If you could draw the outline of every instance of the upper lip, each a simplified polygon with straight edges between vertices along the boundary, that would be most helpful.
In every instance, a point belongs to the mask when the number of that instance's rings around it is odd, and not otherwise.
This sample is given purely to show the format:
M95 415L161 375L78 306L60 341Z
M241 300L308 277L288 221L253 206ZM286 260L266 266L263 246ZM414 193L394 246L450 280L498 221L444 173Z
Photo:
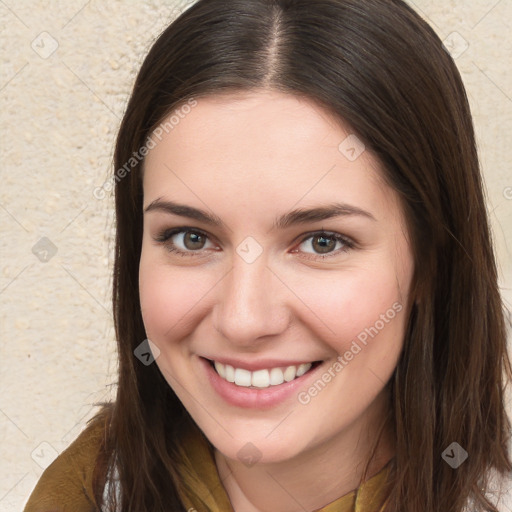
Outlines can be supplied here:
M239 359L228 357L208 357L204 356L205 359L229 365L235 368L245 369L249 371L255 371L263 369L267 369L280 367L297 366L304 364L311 363L319 360L308 359L296 360L263 359L251 361L244 361Z

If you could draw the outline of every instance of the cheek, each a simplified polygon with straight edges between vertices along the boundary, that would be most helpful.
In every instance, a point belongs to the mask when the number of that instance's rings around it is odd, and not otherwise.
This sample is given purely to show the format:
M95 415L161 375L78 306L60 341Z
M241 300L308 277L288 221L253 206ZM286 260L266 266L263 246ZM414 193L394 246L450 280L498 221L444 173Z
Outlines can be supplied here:
M358 340L362 343L371 339L389 340L401 342L404 322L405 298L401 295L394 270L386 273L383 268L367 268L349 270L328 276L316 276L311 280L302 280L298 293L310 310L309 316L323 334L323 338L339 355L349 350L353 341Z
M183 336L197 324L197 318L201 310L201 301L214 284L206 273L201 274L197 269L173 268L151 260L142 256L140 265L139 274L139 286L142 315L147 334L149 338L153 337L155 341L163 341L171 334L173 338Z
M355 268L353 272L340 274L335 279L322 281L322 291L317 287L310 289L308 297L312 304L311 308L321 320L315 319L315 324L320 326L317 331L323 337L322 341L335 352L335 361L321 377L322 381L333 382L332 391L338 400L343 400L344 408L340 415L362 414L362 406L367 406L381 391L395 369L402 349L406 322L406 299L402 296L394 271L387 274L382 268L372 270L368 268ZM326 404L333 399L333 395L325 393Z

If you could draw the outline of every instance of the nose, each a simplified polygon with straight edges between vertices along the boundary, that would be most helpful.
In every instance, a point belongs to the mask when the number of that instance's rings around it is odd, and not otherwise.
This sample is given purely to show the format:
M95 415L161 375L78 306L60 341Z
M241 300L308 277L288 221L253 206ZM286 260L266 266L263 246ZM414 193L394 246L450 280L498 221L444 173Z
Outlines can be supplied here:
M287 307L285 295L286 287L267 265L267 259L262 254L255 262L249 263L235 255L232 269L221 282L222 284L218 289L217 301L215 306L214 321L215 328L227 341L240 346L257 346L270 336L278 335L286 330L290 319L290 313Z

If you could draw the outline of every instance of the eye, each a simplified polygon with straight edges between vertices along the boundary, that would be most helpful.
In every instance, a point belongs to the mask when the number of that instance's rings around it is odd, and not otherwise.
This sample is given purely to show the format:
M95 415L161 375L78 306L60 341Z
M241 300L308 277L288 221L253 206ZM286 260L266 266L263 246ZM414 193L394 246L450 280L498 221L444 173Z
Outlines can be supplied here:
M210 241L210 248L206 245L209 240L209 236L202 231L194 228L180 227L162 231L155 237L155 241L164 245L168 251L183 256L197 257L202 255L202 250L215 247ZM338 233L331 233L322 231L311 234L301 240L299 247L304 246L301 250L293 249L292 253L302 252L308 255L305 259L324 259L335 256L348 251L354 247L354 243L346 237ZM307 251L306 247L313 249L312 253Z
M181 227L172 229L165 230L155 237L155 241L164 244L167 250L182 256L199 256L201 250L206 249L205 244L208 240L208 236L200 230Z
M337 233L318 232L303 239L299 247L304 246L302 252L313 255L313 257L307 256L308 259L323 259L338 255L342 253L346 252L354 247L354 243L344 236ZM313 253L304 250L305 247L309 247L313 249ZM293 252L298 252L294 250ZM338 248L336 249L337 244Z

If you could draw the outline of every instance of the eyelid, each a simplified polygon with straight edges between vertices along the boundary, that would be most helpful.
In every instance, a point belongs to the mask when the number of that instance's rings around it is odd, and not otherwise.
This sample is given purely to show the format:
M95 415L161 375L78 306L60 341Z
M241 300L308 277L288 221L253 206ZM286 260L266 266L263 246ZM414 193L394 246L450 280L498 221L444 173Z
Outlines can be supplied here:
M158 232L158 234L153 238L157 241L163 242L169 238L173 236L182 232L192 232L200 234L210 239L213 237L205 231L201 229L189 226L180 226L173 228L166 228Z

